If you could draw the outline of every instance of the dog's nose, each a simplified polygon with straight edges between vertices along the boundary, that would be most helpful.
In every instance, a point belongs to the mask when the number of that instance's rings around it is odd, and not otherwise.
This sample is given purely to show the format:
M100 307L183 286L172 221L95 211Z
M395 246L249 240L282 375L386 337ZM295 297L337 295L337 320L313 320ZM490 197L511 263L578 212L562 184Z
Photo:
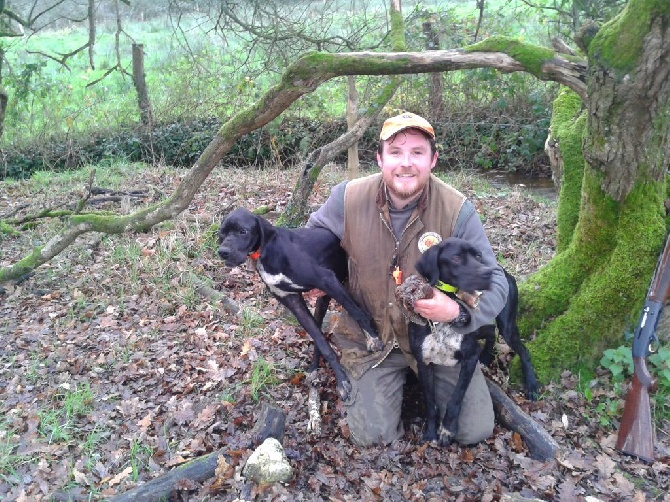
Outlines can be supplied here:
M218 254L222 260L227 260L230 254L230 249L225 247L219 247L218 250Z

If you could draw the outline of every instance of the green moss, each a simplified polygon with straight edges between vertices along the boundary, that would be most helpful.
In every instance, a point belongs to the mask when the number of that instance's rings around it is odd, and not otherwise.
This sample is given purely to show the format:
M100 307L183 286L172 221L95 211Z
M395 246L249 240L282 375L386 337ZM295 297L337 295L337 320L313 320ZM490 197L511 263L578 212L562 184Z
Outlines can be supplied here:
M129 215L122 215L98 212L75 215L70 216L69 221L70 225L90 225L90 230L111 234L119 234L130 230L137 231L145 231L150 229L153 225L170 217L170 209L167 208L168 203L157 203L141 209ZM162 211L159 219L147 217L155 211ZM175 198L175 194L171 198Z
M582 147L582 142L587 120L581 99L575 92L563 86L553 104L551 124L552 137L557 142L563 165L558 205L557 222L557 253L564 251L572 240L573 233L579 219L584 161Z
M39 246L34 248L30 255L25 257L8 268L0 269L0 283L11 279L15 279L33 270L38 266L44 262L41 259L41 253L44 246Z
M565 312L551 319L539 329L537 338L528 344L540 380L545 382L559 378L561 372L566 369L576 371L580 368L595 369L604 349L620 345L623 340L622 334L636 322L666 231L664 216L659 209L665 188L664 183L638 182L618 212L619 217L614 224L603 230L611 233L615 244L610 252L604 252L589 275L585 276L580 287L568 300L568 307ZM596 255L600 254L600 248L593 246L590 251Z
M406 50L406 43L404 27L404 21L402 13L398 11L392 10L390 15L391 23L391 43L393 51L402 51Z
M528 278L519 288L520 330L524 336L528 337L552 319L563 314L570 306L570 301L579 290L584 280L605 261L616 243L615 234L619 215L617 203L610 197L604 194L600 186L603 174L586 168L582 183L582 201L579 219L575 228L573 239L565 250L557 255L542 269Z
M499 36L493 36L465 48L469 52L501 52L510 56L523 65L526 70L536 76L540 77L543 64L554 57L554 51L547 48L524 43L512 38Z
M622 12L601 28L589 46L589 58L599 61L599 66L607 67L618 71L620 75L624 75L634 69L639 59L643 48L644 38L649 32L652 19L661 16L670 16L670 3L666 0L630 0Z
M18 235L16 234L20 233L12 226L8 224L4 221L0 220L0 234Z

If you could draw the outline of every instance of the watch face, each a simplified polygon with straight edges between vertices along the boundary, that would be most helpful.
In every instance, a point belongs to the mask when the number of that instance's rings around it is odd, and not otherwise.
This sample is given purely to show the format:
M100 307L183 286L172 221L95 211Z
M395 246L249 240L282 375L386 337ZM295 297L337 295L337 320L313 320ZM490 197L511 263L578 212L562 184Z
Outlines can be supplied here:
M466 325L470 322L470 314L464 306L459 303L459 313L458 317L451 322L451 324L457 327L462 327Z

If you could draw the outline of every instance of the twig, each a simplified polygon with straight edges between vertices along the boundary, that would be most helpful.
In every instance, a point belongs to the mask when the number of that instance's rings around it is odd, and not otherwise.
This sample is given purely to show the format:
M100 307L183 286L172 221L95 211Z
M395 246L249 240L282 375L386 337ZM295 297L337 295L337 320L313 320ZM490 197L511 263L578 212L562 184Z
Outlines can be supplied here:
M319 392L319 386L318 369L307 374L305 381L309 386L308 409L308 414L309 418L307 426L307 431L315 435L320 435L322 422L320 414L320 410L321 406Z
M77 203L74 210L74 214L80 214L92 194L92 189L93 183L95 179L96 170L92 169L90 174L88 183L85 188L85 192L84 195Z

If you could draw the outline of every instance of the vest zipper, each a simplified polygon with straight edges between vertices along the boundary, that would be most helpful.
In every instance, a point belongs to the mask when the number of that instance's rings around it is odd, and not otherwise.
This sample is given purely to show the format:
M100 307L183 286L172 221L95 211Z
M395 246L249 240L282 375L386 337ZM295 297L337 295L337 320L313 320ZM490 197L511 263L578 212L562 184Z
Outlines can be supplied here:
M401 239L397 239L392 229L384 218L382 212L379 212L380 218L384 225L393 237L395 244L395 248L392 263L392 269L398 266L399 255L398 257L400 240L401 240L404 235L405 231L419 218L416 216L411 220L407 223L405 227L401 233ZM370 368L373 369L380 365L388 356L392 350L400 348L399 344L394 334L393 342L390 349L386 352L380 360Z

